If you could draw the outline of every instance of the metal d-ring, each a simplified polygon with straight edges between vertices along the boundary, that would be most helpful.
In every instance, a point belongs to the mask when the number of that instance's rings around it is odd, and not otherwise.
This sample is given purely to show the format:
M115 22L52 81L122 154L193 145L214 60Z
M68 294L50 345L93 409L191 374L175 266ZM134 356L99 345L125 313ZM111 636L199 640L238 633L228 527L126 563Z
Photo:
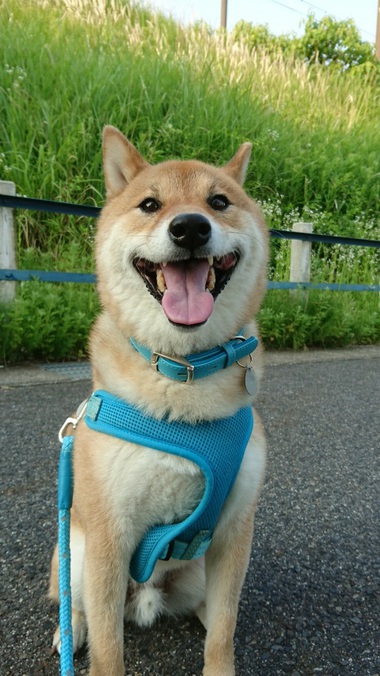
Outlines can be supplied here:
M250 357L249 358L249 360L248 364L244 365L245 364L240 363L240 361L235 362L241 367L245 369L249 368L253 360L253 358L251 354L250 354L246 356Z
M248 364L245 365L243 364L238 360L236 362L241 368L248 369L251 364L253 360L252 355L253 354L249 354L249 360ZM232 338L234 339L238 339L244 342L247 339L243 336L241 335L237 335Z

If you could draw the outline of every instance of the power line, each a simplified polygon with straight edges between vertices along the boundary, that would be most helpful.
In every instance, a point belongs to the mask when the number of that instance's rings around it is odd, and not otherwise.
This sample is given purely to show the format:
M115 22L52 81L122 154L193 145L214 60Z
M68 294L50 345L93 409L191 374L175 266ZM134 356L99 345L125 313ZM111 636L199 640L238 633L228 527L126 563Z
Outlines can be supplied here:
M317 6L311 3L306 0L301 0L303 3L321 12L322 12L326 15L330 15L330 12L327 10ZM358 26L358 29L362 32L367 34L374 38L375 37L374 33L372 33ZM341 17L339 19L343 20Z
M300 1L305 3L303 4L306 4L311 7L326 14L327 14L331 13L329 11L315 5L311 3L306 0L300 0Z
M272 2L296 13L302 16L307 18L307 15L304 13L291 7L290 6L283 3L278 0L271 0L271 2Z
M269 0L272 2L283 7L300 15L308 19L308 15L294 8L287 5L279 0ZM299 0L309 6L323 13L328 16L332 16L330 11L317 6L311 3L306 0ZM358 25L358 28L361 32L371 36L373 38L375 38L375 34L361 28ZM340 21L346 20L341 17L336 17Z

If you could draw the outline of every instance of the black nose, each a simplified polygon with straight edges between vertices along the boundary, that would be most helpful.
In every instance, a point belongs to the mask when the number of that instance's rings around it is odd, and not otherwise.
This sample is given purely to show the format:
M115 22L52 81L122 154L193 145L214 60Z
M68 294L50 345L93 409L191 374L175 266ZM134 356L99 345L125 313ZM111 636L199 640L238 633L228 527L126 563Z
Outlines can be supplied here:
M171 222L169 226L169 235L172 241L177 245L181 247L193 250L207 243L211 236L211 225L207 218L201 214L195 213L183 213L175 217Z

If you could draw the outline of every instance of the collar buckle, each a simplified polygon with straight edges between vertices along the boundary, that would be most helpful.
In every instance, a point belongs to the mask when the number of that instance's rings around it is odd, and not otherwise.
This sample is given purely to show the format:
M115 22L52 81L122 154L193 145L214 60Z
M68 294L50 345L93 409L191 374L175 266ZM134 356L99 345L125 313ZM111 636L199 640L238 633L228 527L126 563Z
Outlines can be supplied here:
M160 357L161 357L181 366L185 366L187 373L187 377L186 381L182 381L186 384L190 384L194 379L194 367L186 358L169 356L159 352L152 352L150 364L155 371L159 371L158 365L158 361Z

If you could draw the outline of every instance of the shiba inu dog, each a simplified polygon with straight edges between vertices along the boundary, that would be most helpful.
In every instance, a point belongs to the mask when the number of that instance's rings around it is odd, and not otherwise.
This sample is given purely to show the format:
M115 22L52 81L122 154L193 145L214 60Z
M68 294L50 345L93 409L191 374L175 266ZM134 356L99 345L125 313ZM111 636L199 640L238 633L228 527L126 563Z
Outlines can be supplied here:
M195 613L206 627L203 676L231 676L235 673L233 643L240 593L250 558L254 516L265 469L265 436L258 416L250 423L255 381L260 379L262 358L255 318L265 291L268 233L259 207L242 189L252 146L245 142L226 166L218 168L195 160L169 161L151 166L116 128L109 126L104 129L103 148L107 201L99 220L96 244L98 288L103 309L92 330L90 345L94 392L90 408L75 430L74 461L74 499L71 530L73 625L74 652L88 637L91 676L120 676L124 675L123 618L148 626L161 614ZM107 409L108 396L121 407L121 415L136 417L136 428L130 437L107 432L111 427L96 428L98 412ZM58 551L53 554L49 597L58 601ZM219 501L212 517L198 515L201 503ZM196 456L208 433L212 450ZM177 437L186 450L182 455L173 451ZM146 423L156 440L149 442L149 431L140 432L139 426ZM54 645L60 649L59 627L54 635ZM142 562L135 557L143 540ZM191 524L183 536L182 523Z

